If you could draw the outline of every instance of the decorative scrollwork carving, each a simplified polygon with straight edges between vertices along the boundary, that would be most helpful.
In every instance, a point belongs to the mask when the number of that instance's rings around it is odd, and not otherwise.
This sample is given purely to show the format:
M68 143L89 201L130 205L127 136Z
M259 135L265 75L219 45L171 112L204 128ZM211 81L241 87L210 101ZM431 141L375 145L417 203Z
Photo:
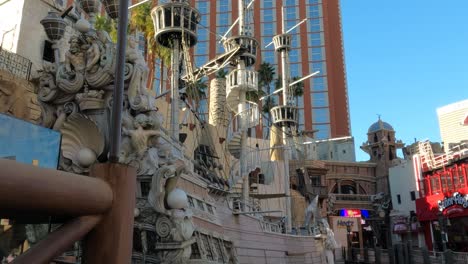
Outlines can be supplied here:
M173 226L172 222L168 217L164 216L161 216L157 218L155 226L156 228L156 232L160 238L168 238L171 234Z

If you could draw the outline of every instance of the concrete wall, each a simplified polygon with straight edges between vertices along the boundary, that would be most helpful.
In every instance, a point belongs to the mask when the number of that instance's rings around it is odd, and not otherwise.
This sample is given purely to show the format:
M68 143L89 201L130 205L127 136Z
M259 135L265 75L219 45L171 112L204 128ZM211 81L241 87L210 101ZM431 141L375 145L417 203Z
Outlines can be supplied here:
M43 59L44 42L47 38L44 30L40 22L47 15L49 11L53 11L62 12L66 7L67 1L45 0L10 0L0 6L0 32L3 36L1 38L2 47L12 52L22 56L28 59L33 63L32 68L33 77L42 67ZM61 61L64 61L64 52L68 46L68 39L74 31L72 22L69 17L65 18L67 25L64 37L60 40L58 44L61 49Z
M418 199L419 197L419 193L416 186L417 186L414 174L414 170L413 163L409 160L401 160L401 163L389 169L389 179L392 201L393 209L398 211L403 212L408 215L410 211L416 212L416 208L415 201L411 199L411 195L410 192L415 191L415 198ZM398 203L397 195L400 195L401 203Z
M8 0L6 1L2 1L2 5L0 5L0 44L2 48L12 52L16 54L18 41L21 31L21 22L23 18L23 8L26 0Z
M330 160L337 161L353 162L356 161L355 152L354 141L354 137L347 137L343 138L339 138L324 140L312 140L304 142L304 150L303 150L306 154L306 159Z
M401 160L399 164L389 168L389 180L393 209L390 215L392 216L392 227L396 218L402 217L408 219L411 211L416 212L415 200L411 200L411 192L414 191L416 199L420 198L414 174L414 168L412 160ZM421 232L416 232L411 234L411 238L414 246L422 247L425 244L424 239L424 234ZM392 240L394 243L408 240L408 234L393 234ZM397 195L400 195L401 203L398 202ZM417 224L413 224L412 227L414 230L417 226Z

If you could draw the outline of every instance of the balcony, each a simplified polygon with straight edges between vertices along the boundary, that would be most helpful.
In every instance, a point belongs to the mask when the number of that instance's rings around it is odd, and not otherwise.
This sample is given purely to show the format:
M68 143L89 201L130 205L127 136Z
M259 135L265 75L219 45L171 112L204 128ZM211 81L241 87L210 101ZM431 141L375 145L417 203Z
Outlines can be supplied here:
M443 170L434 171L426 175L419 181L420 195L421 198L427 196L438 194L447 193L452 193L464 188L468 188L468 162L462 162L464 163L454 165L447 167Z
M336 210L346 208L366 209L368 210L373 208L372 206L371 195L349 194L333 194L335 198L334 206L334 210Z
M3 70L9 72L15 76L22 79L29 80L31 71L32 62L28 59L16 54L3 49L0 46L0 70Z
M327 186L319 186L307 185L306 188L307 192L314 195L319 195L319 198L324 198L328 197L328 190Z

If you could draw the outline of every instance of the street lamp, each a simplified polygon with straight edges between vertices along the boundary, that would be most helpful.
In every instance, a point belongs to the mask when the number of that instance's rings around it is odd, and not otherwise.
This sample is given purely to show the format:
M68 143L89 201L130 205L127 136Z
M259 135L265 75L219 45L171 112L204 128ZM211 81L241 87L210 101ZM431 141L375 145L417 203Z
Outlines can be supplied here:
M348 256L348 261L350 257L352 252L351 245L351 240L350 238L352 227L353 222L350 221L346 223L347 236L347 240Z
M447 249L447 245L446 245L448 238L447 240L446 225L446 220L442 212L440 211L439 210L438 217L438 218L440 229L442 243L443 251L444 253Z
M40 21L44 29L47 36L53 44L52 47L54 51L54 59L57 66L57 71L59 65L60 59L60 55L58 47L58 41L64 36L66 25L66 23L62 17L56 12L50 11L47 16Z
M93 28L96 20L96 14L98 11L98 4L99 4L98 0L82 0L78 1L80 2L82 8L90 17L89 21Z
M107 13L112 19L116 19L119 18L119 0L102 0L102 2L105 7ZM125 10L128 9L128 4L127 2Z

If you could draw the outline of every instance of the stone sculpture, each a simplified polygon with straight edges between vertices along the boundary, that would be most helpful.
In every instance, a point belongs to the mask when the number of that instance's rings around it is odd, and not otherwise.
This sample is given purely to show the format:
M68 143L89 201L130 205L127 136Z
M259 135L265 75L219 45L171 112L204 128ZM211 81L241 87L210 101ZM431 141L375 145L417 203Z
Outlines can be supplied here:
M130 36L126 53L125 74L124 78L125 84L121 146L119 162L136 167L139 182L142 178L152 178L151 190L147 200L138 202L135 212L135 226L147 228L141 231L141 239L143 255L158 259L158 263L186 263L191 253L191 244L195 241L193 237L194 227L192 220L192 213L188 207L187 196L183 190L176 188L177 182L182 173L186 173L187 169L183 161L175 159L172 155L169 147L160 140L164 133L161 129L163 121L153 98L147 89L148 68L134 38ZM65 61L58 64L45 64L41 73L38 91L42 110L41 125L60 131L62 135L62 145L60 159L60 169L76 173L87 174L94 163L107 161L109 145L110 110L113 102L112 97L116 49L107 32L79 26L79 31L69 39L70 48L65 52ZM157 237L157 241L152 238Z
M314 198L306 209L306 215L305 224L306 230L312 229L312 235L317 238L321 238L322 240L325 256L327 260L327 263L334 263L333 251L338 247L338 245L335 239L334 234L328 223L326 219L321 217L319 210L318 203L318 195L314 197ZM309 228L311 221L312 219L312 224Z

